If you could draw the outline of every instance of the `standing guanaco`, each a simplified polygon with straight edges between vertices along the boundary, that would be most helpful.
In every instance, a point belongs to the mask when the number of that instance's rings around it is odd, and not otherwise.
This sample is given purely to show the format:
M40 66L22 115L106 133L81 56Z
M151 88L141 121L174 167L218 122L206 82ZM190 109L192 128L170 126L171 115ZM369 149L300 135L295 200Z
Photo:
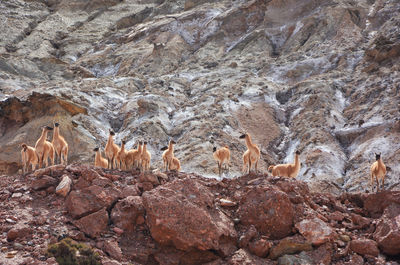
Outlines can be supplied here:
M59 123L55 122L57 123L54 123L54 129L52 143L55 150L55 152L58 157L60 161L60 164L64 164L67 165L68 155L68 144L64 138L64 137L60 135L59 130Z
M127 169L131 169L135 168L135 169L139 168L140 170L141 164L142 147L142 143L140 140L138 143L138 149L133 149L129 150L126 157L126 161Z
M213 156L214 158L217 162L219 172L219 176L221 176L222 172L222 165L223 167L224 163L227 168L229 167L230 155L230 151L228 146L225 146L217 150L217 148L215 147L213 147Z
M176 142L170 139L168 147L166 149L165 147L160 150L165 150L162 155L163 163L165 170L165 171L169 170L169 167L174 156L174 144L176 144Z
M374 179L376 180L377 186L377 192L379 192L380 182L379 184L379 179L382 179L382 190L384 190L384 183L386 172L386 167L382 160L381 155L381 153L377 154L375 152L376 160L371 166L371 176L370 183L372 193L374 190Z
M110 129L109 131L109 135L107 143L105 149L105 154L108 161L108 168L111 169L115 169L117 163L116 158L120 148L114 143L113 137L115 134L115 132Z
M21 146L22 147L21 154L23 169L23 173L25 173L29 171L29 166L31 163L32 167L32 171L34 171L39 161L35 148L28 146L24 143L22 143Z
M180 171L181 169L181 165L179 159L175 157L173 157L170 164L169 163L169 168L170 172L172 170Z
M39 159L39 168L42 168L44 160L46 168L48 165L48 159L50 156L51 162L52 160L52 165L54 165L54 156L55 156L54 152L54 148L52 144L48 141L47 142L47 137L48 131L54 130L52 129L54 128L47 126L43 126L42 128L42 132L40 137L37 141L35 145L35 149Z
M103 158L100 151L99 147L97 147L92 150L96 152L95 156L95 160L94 165L97 167L108 168L108 163L107 159Z
M128 153L125 148L126 141L124 140L122 140L121 145L121 147L118 153L116 158L117 162L118 165L121 170L127 170L127 166L126 162Z
M248 172L250 173L252 163L254 165L256 173L257 171L258 162L260 158L260 150L257 146L257 145L252 143L251 137L250 134L246 133L242 135L239 138L243 139L244 138L248 149L243 155L243 163L244 161L243 170L244 170L246 166L247 163L248 165Z
M142 171L146 171L150 169L150 165L151 155L149 151L147 149L147 144L146 140L143 144L142 154L141 157Z

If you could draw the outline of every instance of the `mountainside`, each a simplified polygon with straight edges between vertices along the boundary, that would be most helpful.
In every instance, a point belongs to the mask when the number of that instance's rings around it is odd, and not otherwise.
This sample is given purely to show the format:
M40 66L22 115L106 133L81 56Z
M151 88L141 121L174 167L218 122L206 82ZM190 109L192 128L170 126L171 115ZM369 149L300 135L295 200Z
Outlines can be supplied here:
M217 168L212 156L212 146L228 145L232 153L230 177L239 175L242 167L242 155L246 148L239 136L247 130L261 150L260 170L265 173L269 165L293 161L294 150L300 150L302 167L297 179L307 183L312 191L340 192L345 191L363 191L368 188L370 166L375 159L374 152L381 152L383 160L390 169L385 182L387 188L398 189L400 169L400 3L394 0L326 1L308 0L197 1L189 0L85 1L81 0L41 1L6 0L0 2L0 97L0 169L3 174L13 174L21 167L19 143L25 142L33 147L40 134L40 127L58 121L61 125L61 131L70 145L69 162L93 163L95 145L104 148L110 127L116 131L116 143L125 138L130 149L138 139L149 141L153 167L161 167L161 148L171 139L176 140L176 156L181 160L183 171L216 177Z

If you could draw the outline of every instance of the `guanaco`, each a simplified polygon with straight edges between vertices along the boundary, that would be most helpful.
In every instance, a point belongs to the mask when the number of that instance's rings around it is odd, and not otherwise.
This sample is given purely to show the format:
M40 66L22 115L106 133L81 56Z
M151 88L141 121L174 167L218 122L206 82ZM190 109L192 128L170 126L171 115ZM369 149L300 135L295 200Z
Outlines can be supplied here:
M170 139L168 147L165 149L165 147L160 150L166 150L162 153L163 164L166 172L168 170L171 163L171 161L174 157L174 144L176 144L176 142Z
M260 158L260 150L257 146L257 145L252 143L251 137L250 134L246 133L242 135L239 138L243 139L244 138L248 149L243 155L243 162L247 164L248 164L248 172L250 173L252 163L254 165L255 169L256 173L257 172L258 162ZM244 163L243 168L243 170L246 166Z
M125 148L126 141L124 140L122 140L121 145L121 147L117 155L117 164L121 170L127 170L126 157L127 159L128 152Z
M22 160L23 172L24 174L29 171L29 166L31 163L32 167L32 171L34 171L39 161L36 151L34 147L28 146L24 143L22 143L21 146L22 147L21 154Z
M381 153L377 154L375 152L376 160L371 166L371 176L370 183L372 193L374 190L374 179L376 180L377 186L377 192L379 192L379 188L380 184L379 183L379 179L382 179L382 190L384 190L384 183L386 172L386 167L382 160L381 155Z
M54 129L52 143L55 150L55 152L58 157L60 161L60 164L64 164L67 165L68 155L68 144L64 138L64 137L60 135L59 130L59 126L60 124L56 122L55 124L54 122Z
M51 162L52 160L52 165L54 165L54 156L55 156L54 152L54 148L51 142L47 141L47 137L48 131L54 130L52 129L54 128L48 126L43 126L42 129L42 133L40 137L37 141L35 145L35 149L39 159L39 168L42 168L44 160L46 168L48 165L48 159L50 156Z
M140 140L138 143L138 149L133 149L128 151L127 155L126 160L127 169L138 168L140 169L141 167L141 158L143 147L142 148L142 143Z
M170 172L172 170L180 171L181 169L181 165L179 159L175 157L173 157L170 164L169 163L169 168Z
M151 155L149 151L147 149L147 143L146 140L143 144L141 158L142 171L146 171L150 169L150 165Z
M97 147L92 150L96 152L95 157L94 165L97 167L108 168L108 163L107 159L103 158L100 151L99 147Z
M225 146L217 150L217 148L215 147L213 147L213 156L214 158L217 162L219 172L219 176L221 176L222 172L222 166L225 165L227 169L229 167L230 155L230 151L228 146Z
M299 159L300 151L297 150L295 153L295 158L294 163L290 164L284 164L272 165L268 168L268 172L272 170L272 175L275 176L279 176L292 178L296 178L299 172L300 168L300 161Z
M109 135L107 143L105 149L105 154L108 161L108 168L113 169L115 169L116 168L117 160L116 158L118 153L120 149L114 142L113 137L115 134L115 132L111 130L109 130Z

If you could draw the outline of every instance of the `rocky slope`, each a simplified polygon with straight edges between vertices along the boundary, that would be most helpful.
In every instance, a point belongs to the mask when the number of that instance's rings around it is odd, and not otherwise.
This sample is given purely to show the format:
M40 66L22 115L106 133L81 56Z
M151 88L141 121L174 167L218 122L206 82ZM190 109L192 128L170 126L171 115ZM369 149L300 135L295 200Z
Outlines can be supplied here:
M308 183L312 191L362 191L368 187L368 169L374 158L373 152L382 152L383 159L390 168L386 182L387 188L396 188L400 171L400 122L398 118L400 99L399 70L400 40L400 3L390 0L371 0L353 1L335 0L315 1L283 0L221 1L163 0L145 1L137 0L115 1L34 1L9 0L0 2L0 16L4 22L0 25L0 107L0 168L3 174L15 173L20 168L19 145L23 141L33 146L40 133L39 126L61 120L61 131L71 146L70 161L90 163L94 157L92 150L97 144L104 147L109 127L117 131L117 142L126 137L130 149L139 138L149 140L155 168L160 166L160 149L171 138L178 142L176 154L186 172L197 172L206 176L215 176L216 170L211 151L213 146L228 145L233 152L232 168L227 177L238 176L241 168L241 155L246 146L237 137L244 131L250 132L262 151L261 169L264 173L269 165L292 160L294 149L302 150L302 167L298 178Z
M55 166L39 170L29 175L17 175L4 177L0 185L0 225L1 241L0 264L57 264L54 258L45 254L48 246L65 238L71 238L89 246L99 255L101 263L109 265L121 264L273 264L399 264L400 250L400 191L387 191L375 194L359 193L344 193L338 197L327 193L312 193L304 182L292 179L268 177L264 174L257 175L253 174L220 181L193 174L156 172L144 174L105 170L79 164L66 166ZM61 180L71 178L72 184L63 196L57 195L57 186Z

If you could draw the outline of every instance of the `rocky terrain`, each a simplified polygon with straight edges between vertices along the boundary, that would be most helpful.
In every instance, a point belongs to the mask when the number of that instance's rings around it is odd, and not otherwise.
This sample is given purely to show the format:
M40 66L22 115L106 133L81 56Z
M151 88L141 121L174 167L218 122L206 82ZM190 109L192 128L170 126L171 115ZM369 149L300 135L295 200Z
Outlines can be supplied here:
M126 138L129 149L141 138L149 141L153 168L161 167L160 148L173 138L177 143L176 155L181 161L183 170L215 178L217 170L211 151L213 146L229 145L233 155L231 171L224 176L229 178L240 175L244 143L237 137L246 130L261 149L261 169L264 173L269 165L293 160L294 150L300 149L302 166L298 179L308 183L312 191L328 191L338 194L344 191L363 191L368 188L369 168L374 159L374 152L380 152L389 169L385 188L396 189L399 182L400 136L400 70L400 3L392 0L304 0L254 0L218 1L168 0L82 1L5 0L0 2L0 97L0 171L4 174L14 174L21 168L19 146L23 141L33 146L40 133L40 126L61 122L61 132L70 144L69 162L93 163L94 156L92 150L96 145L104 148L109 128L115 129L117 143Z
M193 174L171 172L166 174L158 171L145 174L135 172L130 174L79 164L72 164L68 166L54 166L38 170L30 174L3 177L0 187L0 225L1 241L0 264L57 264L56 259L48 254L48 247L68 237L91 247L98 256L100 264L205 264L212 265L233 264L237 265L248 264L399 264L400 256L400 191L386 191L374 194L362 193L344 193L338 196L327 193L312 193L304 182L293 179L270 177L264 174L251 174L232 179L216 180ZM71 183L60 189L58 185L62 179L71 179Z

